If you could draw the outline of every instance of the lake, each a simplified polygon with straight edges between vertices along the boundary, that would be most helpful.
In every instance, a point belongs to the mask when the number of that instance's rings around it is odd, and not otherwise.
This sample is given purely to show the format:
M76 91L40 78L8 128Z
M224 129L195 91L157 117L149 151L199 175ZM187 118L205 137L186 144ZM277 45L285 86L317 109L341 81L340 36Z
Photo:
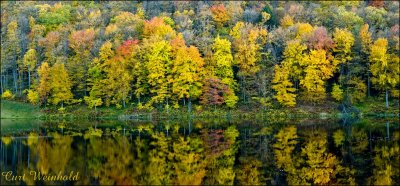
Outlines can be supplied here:
M1 120L1 141L0 152L1 184L36 184L115 185L140 185L180 184L187 185L287 185L322 184L351 184L400 185L399 160L399 143L400 135L398 118L390 119L375 119L371 118L355 119L290 119L276 118L263 121L239 121L209 118L200 120L196 119L184 121L165 120L161 121L121 121L117 120L87 121L60 120L56 121L22 120Z

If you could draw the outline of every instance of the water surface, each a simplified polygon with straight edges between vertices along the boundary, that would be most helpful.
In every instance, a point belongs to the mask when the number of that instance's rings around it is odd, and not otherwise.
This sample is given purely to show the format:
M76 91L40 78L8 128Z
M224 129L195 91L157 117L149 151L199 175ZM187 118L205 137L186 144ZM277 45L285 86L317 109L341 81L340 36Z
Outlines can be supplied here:
M209 119L205 120L144 122L136 121L72 121L2 120L0 155L0 167L2 172L12 172L16 181L10 181L1 175L1 184L40 184L110 185L115 184L124 185L138 184L152 185L169 184L200 185L279 185L288 184L293 185L316 184L357 184L400 185L399 160L399 125L397 120L373 119L352 120L348 119L326 120L317 119L311 120L307 119L264 121L232 121ZM37 177L39 173L46 176L48 180ZM63 181L63 176L68 176L67 180Z

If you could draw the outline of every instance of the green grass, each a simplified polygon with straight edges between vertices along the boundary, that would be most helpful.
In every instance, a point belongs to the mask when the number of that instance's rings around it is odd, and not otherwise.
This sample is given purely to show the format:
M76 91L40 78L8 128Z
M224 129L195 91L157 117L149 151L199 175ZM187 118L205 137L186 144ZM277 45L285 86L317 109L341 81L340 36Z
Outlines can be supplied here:
M381 98L382 99L376 98L369 98L364 101L364 102L353 105L358 109L359 109L362 114L369 116L394 116L399 114L399 105L398 101L392 99L389 103L389 108L385 108L385 101Z
M42 115L38 108L30 104L26 103L17 102L13 101L1 100L1 117L2 119L11 118L37 118L41 115Z
M81 104L64 106L65 111L59 111L60 106L49 106L42 108L26 103L14 101L1 100L1 119L7 119L37 118L45 120L66 119L120 119L157 120L171 119L208 118L212 119L221 118L251 119L258 118L298 118L336 118L341 116L336 104L332 103L320 105L299 105L294 108L285 108L281 107L264 110L256 106L252 106L248 107L242 106L232 110L221 108L208 107L206 106L199 110L193 109L190 117L186 107L182 107L177 109L170 109L168 113L163 109L159 110L155 109L153 111L143 110L138 110L134 105L130 105L126 108L119 109L114 106L106 107L105 106L97 108L97 111L90 109L85 105ZM360 112L363 116L396 117L399 112L398 102L392 101L389 109L386 109L383 100L377 99L367 99L365 102L354 105Z

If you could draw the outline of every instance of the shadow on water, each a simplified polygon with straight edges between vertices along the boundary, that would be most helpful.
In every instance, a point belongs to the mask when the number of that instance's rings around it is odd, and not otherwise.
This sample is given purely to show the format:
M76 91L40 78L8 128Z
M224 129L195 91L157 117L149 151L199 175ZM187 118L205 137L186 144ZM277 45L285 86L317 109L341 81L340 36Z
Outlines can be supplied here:
M76 121L2 120L1 130L0 165L2 172L9 172L16 176L14 181L2 175L0 184L70 184L81 185L142 184L149 185L172 184L205 184L210 185L223 184L279 185L286 184L294 185L315 184L356 184L399 185L399 141L400 137L398 120L366 118L361 119L343 118L341 119L307 119L287 120L283 119L266 121L246 120L192 120L182 121L168 120L148 122L108 120L104 121Z

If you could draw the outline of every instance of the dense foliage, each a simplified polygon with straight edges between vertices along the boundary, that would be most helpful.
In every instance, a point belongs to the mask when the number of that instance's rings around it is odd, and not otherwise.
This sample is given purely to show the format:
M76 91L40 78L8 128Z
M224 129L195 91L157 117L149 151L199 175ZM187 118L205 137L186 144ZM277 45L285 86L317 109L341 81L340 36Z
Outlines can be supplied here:
M167 2L162 1L128 2L63 2L1 1L1 92L4 99L19 98L35 104L45 105L86 104L91 108L114 105L118 108L131 105L139 109L151 110L155 107L166 110L187 105L190 112L192 103L207 105L223 105L232 109L238 104L267 107L278 104L283 106L292 107L298 104L320 104L330 100L352 104L363 101L367 96L386 97L386 107L391 98L399 98L399 1L291 2L280 1L222 2L185 1Z

